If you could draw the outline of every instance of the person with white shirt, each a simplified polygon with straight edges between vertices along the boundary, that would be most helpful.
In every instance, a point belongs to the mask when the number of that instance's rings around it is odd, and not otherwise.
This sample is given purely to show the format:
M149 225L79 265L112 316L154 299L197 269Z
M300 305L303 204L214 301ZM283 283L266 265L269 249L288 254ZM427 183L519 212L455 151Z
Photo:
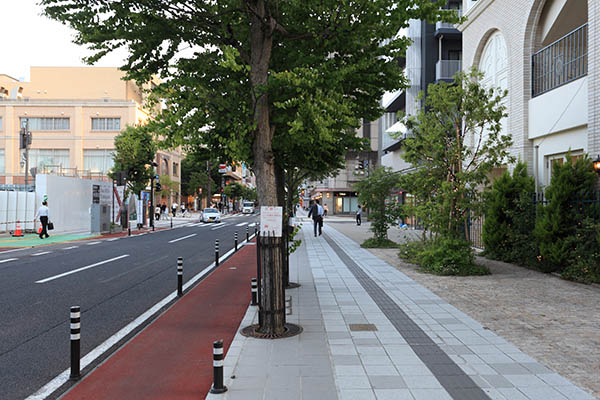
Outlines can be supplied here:
M324 212L323 207L319 204L319 200L315 200L309 211L308 217L312 217L314 224L314 232L315 238L317 235L317 227L318 229L318 233L319 237L322 233L323 221L323 216Z
M49 236L47 232L47 228L49 220L49 209L47 206L47 202L43 200L42 204L37 211L35 217L34 216L34 221L39 218L40 221L42 225L42 230L39 235L40 239L48 238Z

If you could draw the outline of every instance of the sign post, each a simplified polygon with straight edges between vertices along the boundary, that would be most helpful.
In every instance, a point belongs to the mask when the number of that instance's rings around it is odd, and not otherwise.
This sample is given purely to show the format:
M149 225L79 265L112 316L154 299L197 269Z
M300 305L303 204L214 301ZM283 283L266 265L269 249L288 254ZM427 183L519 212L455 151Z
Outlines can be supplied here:
M283 207L261 206L260 233L261 236L282 237L282 229Z

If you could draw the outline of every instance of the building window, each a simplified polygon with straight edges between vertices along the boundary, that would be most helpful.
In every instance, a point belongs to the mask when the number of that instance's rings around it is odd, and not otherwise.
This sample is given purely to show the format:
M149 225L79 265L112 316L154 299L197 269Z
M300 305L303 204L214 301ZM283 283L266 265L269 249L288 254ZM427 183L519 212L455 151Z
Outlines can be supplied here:
M178 170L179 164L174 162L172 163L173 169L173 176L178 176Z
M92 118L92 131L120 131L120 118Z
M3 121L2 117L0 117L0 130L2 130L2 121Z
M70 119L68 118L40 117L28 118L20 117L20 126L25 127L28 121L30 131L65 131L70 130Z
M162 170L161 174L163 175L167 175L169 174L168 161L166 158L163 158L162 163Z
M105 174L113 168L114 164L113 155L115 150L109 149L101 149L85 150L84 148L84 170L88 171L92 173L100 173Z
M56 167L69 168L70 161L69 160L69 149L29 149L29 168L37 167L39 173L45 170L51 170ZM24 164L23 162L22 171L24 174Z
M5 173L5 149L0 149L0 173Z

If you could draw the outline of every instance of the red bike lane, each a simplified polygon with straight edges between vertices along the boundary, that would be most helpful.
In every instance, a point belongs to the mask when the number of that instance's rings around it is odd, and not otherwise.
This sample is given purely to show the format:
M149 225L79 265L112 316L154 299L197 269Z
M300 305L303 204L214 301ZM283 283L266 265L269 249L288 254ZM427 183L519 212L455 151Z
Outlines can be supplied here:
M71 389L63 396L64 400L101 399L112 400L203 399L212 385L213 363L213 341L223 339L225 352L227 352L250 302L251 297L250 280L256 276L256 259L255 246L250 245L244 247L223 263L200 283L151 324ZM86 332L81 332L83 341Z

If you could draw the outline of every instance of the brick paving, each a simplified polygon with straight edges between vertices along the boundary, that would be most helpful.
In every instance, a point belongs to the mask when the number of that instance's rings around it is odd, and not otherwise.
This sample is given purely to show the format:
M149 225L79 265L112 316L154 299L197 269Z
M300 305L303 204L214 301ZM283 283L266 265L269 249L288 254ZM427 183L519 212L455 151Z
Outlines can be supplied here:
M509 341L523 351L596 396L600 397L600 312L600 285L589 286L562 280L557 277L509 264L478 257L478 261L488 266L492 272L490 276L476 277L442 277L418 272L417 267L398 259L397 250L383 249L370 249L371 253L384 260L470 316L488 328ZM328 218L325 225L325 231L328 224L359 243L371 236L368 222L358 227L350 219ZM419 236L419 231L395 229L390 229L390 239L401 242L407 237Z

